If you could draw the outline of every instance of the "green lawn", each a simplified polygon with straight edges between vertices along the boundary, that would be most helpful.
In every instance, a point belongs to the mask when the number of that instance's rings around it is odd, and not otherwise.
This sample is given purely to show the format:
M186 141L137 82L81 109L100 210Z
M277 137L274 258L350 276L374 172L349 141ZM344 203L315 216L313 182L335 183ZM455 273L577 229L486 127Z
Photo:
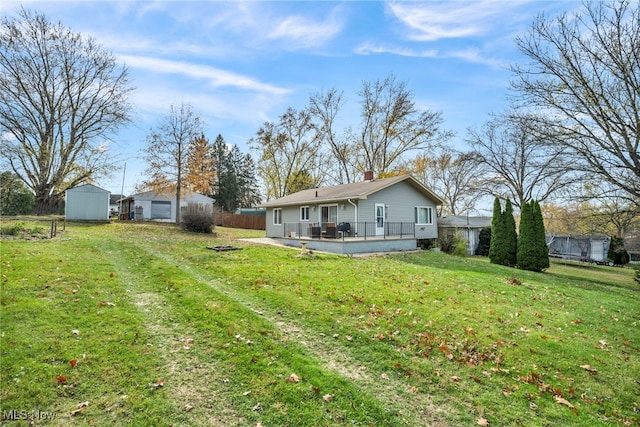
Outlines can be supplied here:
M640 294L631 269L555 264L545 273L532 273L489 264L486 259L460 258L429 251L380 257L300 256L299 250L249 243L238 238L263 236L262 232L218 228L216 237L183 233L171 226L117 222L103 225L70 224L55 239L2 239L2 285L0 317L2 423L8 425L140 425L299 426L348 425L378 426L541 425L640 425ZM214 245L234 245L243 249L219 253L205 248Z

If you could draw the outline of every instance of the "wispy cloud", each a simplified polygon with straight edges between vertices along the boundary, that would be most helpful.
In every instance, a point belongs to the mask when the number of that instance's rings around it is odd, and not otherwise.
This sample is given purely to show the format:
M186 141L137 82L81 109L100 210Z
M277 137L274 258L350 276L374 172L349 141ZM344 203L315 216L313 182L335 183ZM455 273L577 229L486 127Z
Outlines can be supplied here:
M390 54L399 56L414 57L433 58L438 57L438 50L434 49L423 50L421 51L402 46L387 46L379 44L365 43L355 48L355 53L360 55L379 54Z
M388 11L410 29L409 39L416 41L433 41L442 39L468 37L484 35L501 22L495 18L500 16L504 19L505 8L509 8L509 2L480 1L468 2L427 2L415 3L411 2L393 3L388 3Z
M388 46L365 43L355 49L355 53L360 55L387 54L406 57L443 59L446 58L452 58L475 64L481 64L496 68L505 68L509 61L504 61L488 55L482 50L478 48L457 49L449 50L428 49L424 50L413 49L405 46Z
M306 47L316 47L321 46L341 32L343 25L342 21L338 18L335 9L325 20L317 21L301 15L288 16L276 23L275 27L268 34L268 38L293 42L297 48Z
M275 95L284 95L290 92L290 90L261 82L247 76L223 70L210 66L178 61L167 60L149 57L125 55L120 55L117 57L131 67L140 68L158 73L177 74L189 78L206 80L211 87L232 87L244 90L269 93Z

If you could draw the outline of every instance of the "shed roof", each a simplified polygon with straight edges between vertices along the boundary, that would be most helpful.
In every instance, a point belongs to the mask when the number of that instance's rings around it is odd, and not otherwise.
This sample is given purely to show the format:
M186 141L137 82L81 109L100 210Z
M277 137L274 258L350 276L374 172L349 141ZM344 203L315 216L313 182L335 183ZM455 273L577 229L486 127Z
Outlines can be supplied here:
M101 188L92 184L85 184L64 190L67 192L99 192L110 193L109 191Z
M491 226L492 217L486 216L472 216L452 215L449 216L438 218L438 227L470 228L482 228Z
M118 201L132 200L161 201L171 201L175 199L175 195L168 191L164 192L146 191L122 198ZM182 191L181 200L190 202L196 199L213 203L215 199L199 193L184 189Z
M431 199L439 206L443 203L442 199L430 190L414 177L411 175L401 175L395 177L365 181L347 184L303 190L265 203L259 206L264 208L297 205L323 203L343 201L349 199L366 199L370 195L401 182L405 181L416 189L424 194Z

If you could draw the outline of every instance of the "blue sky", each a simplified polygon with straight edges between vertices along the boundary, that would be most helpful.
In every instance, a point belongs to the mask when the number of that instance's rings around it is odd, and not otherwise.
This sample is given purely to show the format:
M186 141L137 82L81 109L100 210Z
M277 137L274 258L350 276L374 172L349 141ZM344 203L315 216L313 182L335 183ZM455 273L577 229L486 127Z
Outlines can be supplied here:
M60 21L73 31L92 36L129 68L135 90L132 95L134 122L120 131L109 147L121 161L112 177L98 180L97 184L114 193L120 193L125 161L127 166L124 193L130 195L141 180L145 165L140 158L146 136L172 105L191 104L204 121L205 135L212 141L220 133L228 144L238 144L243 152L249 152L247 142L265 121L274 120L289 107L300 109L306 107L310 94L331 88L343 91L347 102L342 119L345 125L358 126L358 92L362 82L383 79L392 73L413 92L417 107L442 111L445 128L457 132L453 144L463 149L466 128L481 125L491 113L505 109L510 72L507 65L524 59L516 50L513 38L527 30L534 17L541 12L551 16L582 5L575 1L458 1L434 2L321 1L233 2L205 1L192 2L86 1L81 2L5 1L0 6L3 14L15 14L21 6L42 12L52 21Z

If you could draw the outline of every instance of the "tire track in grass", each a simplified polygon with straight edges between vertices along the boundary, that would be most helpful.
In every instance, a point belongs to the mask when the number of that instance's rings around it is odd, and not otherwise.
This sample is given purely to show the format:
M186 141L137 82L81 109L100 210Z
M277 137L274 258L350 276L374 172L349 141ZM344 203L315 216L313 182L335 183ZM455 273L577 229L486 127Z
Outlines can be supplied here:
M125 251L121 247L116 256L113 252L104 252L110 255L110 261L124 282L132 304L141 312L143 321L147 330L151 336L150 340L163 362L163 366L158 368L158 378L150 380L149 387L161 387L168 392L175 403L175 408L181 412L179 424L186 421L188 425L229 426L246 425L246 420L233 411L219 389L224 380L220 367L210 360L202 360L190 351L192 345L198 345L191 340L196 334L192 328L179 323L171 323L171 306L157 293L145 288L144 280L130 271L134 260L124 261L122 255ZM155 256L151 254L144 255Z
M369 373L367 368L351 357L339 341L333 340L328 342L316 331L308 330L293 320L287 319L276 309L266 306L260 301L237 291L220 279L213 279L195 270L182 260L165 253L155 251L154 255L180 269L198 282L204 284L266 320L281 332L284 339L301 344L318 360L323 368L346 378L378 398L390 410L397 411L407 424L412 424L410 420L418 421L419 425L438 426L450 426L446 416L451 413L447 408L434 405L429 395L421 393L392 375L385 375L381 372ZM152 248L145 247L148 252Z

